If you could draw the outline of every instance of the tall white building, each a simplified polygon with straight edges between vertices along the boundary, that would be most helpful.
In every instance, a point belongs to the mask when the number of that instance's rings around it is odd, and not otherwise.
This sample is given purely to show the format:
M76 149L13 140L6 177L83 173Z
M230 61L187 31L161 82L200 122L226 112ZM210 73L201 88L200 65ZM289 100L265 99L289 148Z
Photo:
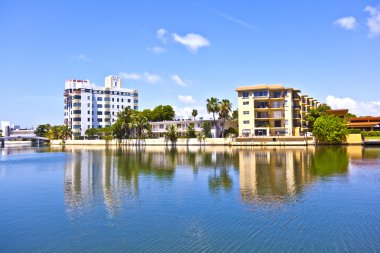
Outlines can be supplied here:
M64 123L72 129L74 136L84 136L87 129L92 128L100 128L112 125L117 119L117 113L127 107L138 111L138 91L133 89L121 88L121 77L112 75L105 77L105 87L97 87L88 80L67 80L65 84L64 99Z

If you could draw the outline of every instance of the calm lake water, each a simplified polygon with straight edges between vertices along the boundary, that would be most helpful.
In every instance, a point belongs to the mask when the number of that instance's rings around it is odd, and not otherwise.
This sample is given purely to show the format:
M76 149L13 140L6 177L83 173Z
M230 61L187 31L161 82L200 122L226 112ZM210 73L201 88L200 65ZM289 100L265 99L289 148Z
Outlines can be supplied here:
M345 147L301 148L261 148L197 147L172 149L163 147L123 148L66 147L57 149L3 149L0 158L0 252L212 252L380 252L380 148Z

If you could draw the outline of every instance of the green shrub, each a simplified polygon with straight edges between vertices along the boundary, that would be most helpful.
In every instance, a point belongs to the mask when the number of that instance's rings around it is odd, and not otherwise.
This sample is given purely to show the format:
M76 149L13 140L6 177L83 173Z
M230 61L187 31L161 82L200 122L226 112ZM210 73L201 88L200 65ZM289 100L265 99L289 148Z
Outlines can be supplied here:
M361 132L364 137L380 136L380 131L363 131Z
M348 133L351 134L358 134L362 133L361 129L348 129Z

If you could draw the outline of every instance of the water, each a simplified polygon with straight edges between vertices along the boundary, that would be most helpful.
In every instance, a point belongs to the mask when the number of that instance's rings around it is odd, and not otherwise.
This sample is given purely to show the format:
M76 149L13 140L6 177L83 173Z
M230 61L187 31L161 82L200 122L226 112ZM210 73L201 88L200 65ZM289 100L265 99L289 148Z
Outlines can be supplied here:
M365 149L361 147L299 148L258 148L198 147L171 149L160 147L137 149L97 148L72 147L63 149L10 149L1 151L0 162L0 252L200 252L380 252L380 148Z

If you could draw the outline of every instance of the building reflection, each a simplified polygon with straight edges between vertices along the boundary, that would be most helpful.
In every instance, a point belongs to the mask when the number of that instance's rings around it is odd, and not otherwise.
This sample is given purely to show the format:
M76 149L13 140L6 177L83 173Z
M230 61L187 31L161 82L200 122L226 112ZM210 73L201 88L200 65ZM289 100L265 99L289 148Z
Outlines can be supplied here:
M266 203L287 201L297 197L311 184L318 178L334 175L343 175L347 172L348 164L348 157L346 148L276 148L266 149L262 148L200 147L188 148L184 147L172 148L163 147L131 148L91 148L71 147L64 150L70 154L65 166L65 201L68 212L84 212L102 200L108 213L113 214L123 209L130 199L138 199L142 187L147 188L146 181L152 179L156 182L170 182L176 179L176 169L180 168L192 172L186 176L196 175L202 170L202 177L207 176L210 193L234 190L234 186L239 187L242 201L248 203Z
M307 148L287 148L261 149L241 150L239 153L239 159L240 179L239 177L241 198L243 202L264 203L278 203L290 201L298 196L314 181L318 178L346 173L348 168L348 157L345 149L341 148L318 148L311 147Z

